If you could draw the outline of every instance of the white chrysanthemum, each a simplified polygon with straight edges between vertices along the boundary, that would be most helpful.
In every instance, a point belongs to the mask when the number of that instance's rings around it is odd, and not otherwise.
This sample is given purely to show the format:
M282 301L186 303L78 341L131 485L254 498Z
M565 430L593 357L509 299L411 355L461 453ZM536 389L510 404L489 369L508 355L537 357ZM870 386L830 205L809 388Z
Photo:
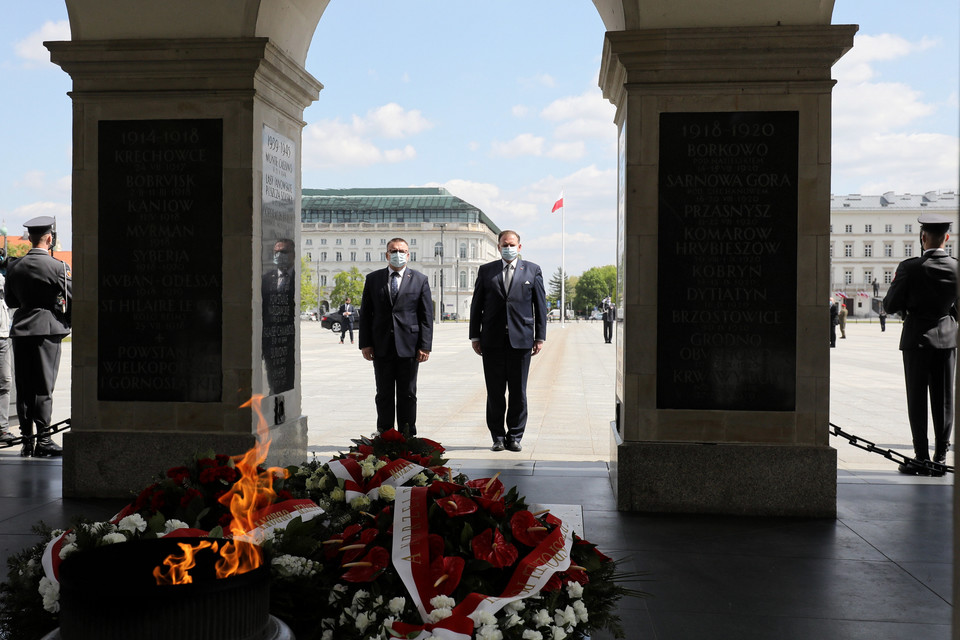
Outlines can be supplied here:
M582 597L583 591L583 587L579 582L571 581L566 584L566 590L569 597L573 599L578 599Z
M504 610L508 613L512 613L519 612L523 611L526 607L525 601L523 598L518 600L512 601L505 605Z
M442 595L438 595L433 598L430 601L431 606L436 607L448 608L452 608L456 605L456 601L452 598L448 596Z
M577 622L577 618L576 614L571 606L567 605L563 610L557 608L554 613L554 621L557 626L575 626Z
M478 627L486 625L496 625L497 621L495 616L486 610L481 610L474 613L469 616L474 622L475 627Z
M378 489L380 499L390 502L394 501L396 494L396 490L393 486L387 485L381 485Z
M274 558L271 563L281 575L290 577L295 576L312 576L316 574L319 569L319 565L313 561L302 557L286 554Z
M113 532L103 536L102 541L103 545L122 543L127 541L127 537L123 533L117 532Z
M345 492L341 487L336 487L331 490L330 495L331 500L337 502L341 502L345 501Z
M518 625L522 624L523 622L522 618L516 613L508 613L506 617L503 622L503 626L506 628L511 628Z
M588 621L588 612L586 606L582 600L576 600L573 604L573 609L576 614L577 618L579 622L584 623Z
M122 531L127 531L131 533L136 532L143 532L147 529L147 524L143 517L139 514L132 514L120 520L119 525L119 529Z
M452 608L446 607L437 607L432 610L429 615L430 622L438 622L451 616L452 614Z
M176 530L186 528L190 528L188 524L180 520L176 519L169 519L164 524L164 531L162 535L166 535Z
M550 640L563 640L568 636L567 632L563 628L558 626L555 626L551 628L552 635Z
M403 612L406 602L404 597L393 597L388 603L388 609L392 614L396 614L398 615Z
M372 501L365 495L361 495L356 497L350 501L350 505L352 509L359 511L363 510L369 507Z
M329 629L328 629L323 632L323 633L321 637L321 640L333 640L333 631Z
M352 600L352 607L358 607L362 606L364 602L369 596L369 592L361 589L356 592L355 593Z
M552 617L546 609L541 609L534 616L533 620L537 627L542 627L549 626L552 621Z
M64 534L64 530L60 529L53 529L50 533L50 540L54 540L58 538L62 535Z
M503 633L494 625L484 625L477 630L476 635L477 640L503 640Z
M543 640L542 634L538 631L528 629L523 631L522 640Z
M59 555L60 559L62 560L66 558L71 554L77 551L77 545L73 542L64 545L61 549Z
M50 613L58 613L60 609L59 600L59 583L46 577L40 579L39 588L39 593L41 594L43 602L43 608Z
M357 629L360 633L363 633L373 620L372 616L365 611L361 611L356 617L355 621Z

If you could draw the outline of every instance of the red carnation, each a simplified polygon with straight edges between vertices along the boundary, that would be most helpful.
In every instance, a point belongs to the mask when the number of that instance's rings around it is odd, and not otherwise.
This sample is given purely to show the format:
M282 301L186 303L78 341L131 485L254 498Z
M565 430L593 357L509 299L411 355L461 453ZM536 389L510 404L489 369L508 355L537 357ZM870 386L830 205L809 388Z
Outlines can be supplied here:
M518 550L512 543L507 543L499 529L489 528L471 540L471 547L476 558L488 562L495 567L500 568L511 566L515 563L518 557Z
M184 481L190 478L191 472L186 466L180 466L169 469L166 473L167 477L173 480L174 484L183 484Z
M185 493L181 499L180 504L181 508L186 508L194 498L203 496L197 489L189 488Z
M451 517L461 516L476 512L478 507L477 503L467 497L457 494L452 495L436 499L436 503Z
M528 546L534 547L538 545L549 533L542 523L537 520L528 510L519 511L511 518L510 525L514 539Z
M344 564L343 566L349 569L340 577L345 581L357 583L362 582L370 582L389 564L390 558L389 552L384 547L374 546L369 551L361 560Z

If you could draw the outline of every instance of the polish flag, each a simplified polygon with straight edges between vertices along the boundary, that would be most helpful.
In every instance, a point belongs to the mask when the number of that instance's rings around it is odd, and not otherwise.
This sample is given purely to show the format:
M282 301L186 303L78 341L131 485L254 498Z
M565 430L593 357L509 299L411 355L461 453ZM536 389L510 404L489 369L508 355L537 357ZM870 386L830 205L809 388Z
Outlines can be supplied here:
M564 204L563 203L563 193L562 191L558 199L554 204L552 208L551 213L555 212L563 208Z

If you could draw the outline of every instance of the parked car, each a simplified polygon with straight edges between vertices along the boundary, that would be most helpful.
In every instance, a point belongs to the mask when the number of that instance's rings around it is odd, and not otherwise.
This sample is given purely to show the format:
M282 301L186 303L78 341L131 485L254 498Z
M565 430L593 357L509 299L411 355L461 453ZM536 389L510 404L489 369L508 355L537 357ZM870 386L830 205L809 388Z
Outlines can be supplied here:
M302 312L300 315L300 320L311 321L318 321L317 312Z
M340 333L344 323L344 317L337 311L329 311L322 316L320 320L322 328L329 329L335 333ZM353 325L355 331L359 328L360 308L355 307L353 318Z
M456 312L447 312L442 315L442 320L447 321L456 321L460 318Z

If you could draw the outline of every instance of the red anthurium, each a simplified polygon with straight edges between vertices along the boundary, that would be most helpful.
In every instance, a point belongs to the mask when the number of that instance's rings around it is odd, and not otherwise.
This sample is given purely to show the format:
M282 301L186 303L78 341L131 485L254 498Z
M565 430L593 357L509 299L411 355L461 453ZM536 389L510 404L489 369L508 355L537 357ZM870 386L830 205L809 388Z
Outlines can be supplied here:
M341 577L344 581L357 583L362 582L370 582L382 571L387 567L390 561L390 555L387 549L377 546L371 548L361 560L342 565L348 569Z
M488 562L495 567L499 568L511 566L515 563L518 557L518 550L512 543L507 543L499 529L489 528L471 540L471 547L476 558Z
M548 534L547 528L540 522L528 511L519 511L511 518L510 525L512 534L515 539L524 544L533 547L540 543Z
M385 441L392 442L398 442L405 443L406 439L400 432L393 428L381 433L379 437Z
M338 549L343 555L341 562L345 564L356 560L375 539L378 533L376 529L372 528L367 528L360 532L359 536L352 536L349 540L345 540L343 545Z
M566 572L565 570L563 577L565 578L564 583L569 582L576 582L582 584L586 584L590 582L589 577L584 568L578 566L572 565Z
M502 482L496 477L492 478L488 478L472 480L467 482L466 486L479 491L482 497L493 500L500 499L504 493L504 487Z
M461 492L464 488L460 485L455 483L438 480L434 480L428 487L428 491L430 495L448 495Z
M439 557L431 561L430 570L431 579L433 580L433 585L439 595L450 595L456 588L460 581L465 564L465 560L460 557Z
M474 497L473 499L482 507L495 517L503 517L505 513L505 503L503 499L499 499L493 500L481 497Z
M445 543L441 535L435 534L428 534L428 551L430 559L434 559L443 555Z
M542 591L546 593L555 591L559 589L563 586L563 581L560 576L560 574L554 573L545 585L543 586Z
M452 495L436 499L436 503L444 509L448 516L453 517L461 516L476 512L478 507L477 503L468 497L457 494Z
M372 445L362 444L358 446L359 453L366 457L374 452Z

